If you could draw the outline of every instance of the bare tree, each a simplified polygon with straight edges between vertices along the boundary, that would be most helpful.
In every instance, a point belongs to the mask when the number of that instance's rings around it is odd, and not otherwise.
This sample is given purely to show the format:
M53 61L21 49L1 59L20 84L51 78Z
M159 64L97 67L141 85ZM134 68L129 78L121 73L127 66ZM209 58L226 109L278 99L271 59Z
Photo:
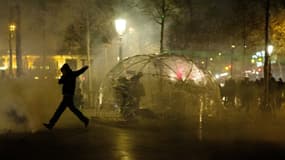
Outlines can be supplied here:
M87 63L90 68L88 71L88 98L89 106L93 108L94 102L94 87L92 82L94 79L93 72L94 72L91 60L94 59L94 54L92 46L99 45L97 42L95 45L95 41L103 43L103 38L106 42L112 30L108 28L112 26L113 14L113 9L112 0L107 1L93 0L86 0L80 1L66 0L66 4L71 13L71 17L73 20L67 28L65 34L64 43L62 51L76 52L87 56Z
M175 0L157 0L155 1L151 0L148 0L144 1L139 1L131 2L132 5L138 8L145 14L151 17L154 22L160 25L160 53L162 53L165 51L164 46L164 34L166 21L170 18L173 17L178 14L179 10L175 2Z
M96 0L86 0L81 3L77 2L73 2L72 0L66 0L66 5L68 9L69 9L71 13L70 17L72 20L70 24L67 27L64 33L64 39L63 44L60 49L60 51L65 52L69 52L79 54L86 54L88 49L92 54L92 46L95 45L95 41L102 41L102 39L109 41L114 33L112 32L114 27L112 26L114 14L112 1L103 2ZM87 41L91 41L88 44Z

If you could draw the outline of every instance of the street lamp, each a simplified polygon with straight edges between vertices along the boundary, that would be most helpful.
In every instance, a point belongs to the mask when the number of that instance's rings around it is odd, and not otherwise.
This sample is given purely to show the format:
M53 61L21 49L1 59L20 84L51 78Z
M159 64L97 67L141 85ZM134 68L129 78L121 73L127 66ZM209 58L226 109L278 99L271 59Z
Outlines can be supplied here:
M269 45L267 46L268 58L268 68L269 76L272 76L271 75L271 57L273 50L274 46L273 48L273 45ZM272 77L268 77L270 78Z
M14 33L16 29L16 25L14 24L10 24L9 27L9 70L10 76L12 76L13 68L12 70L13 62L13 55L12 51L13 53L12 48L12 40L14 36Z
M271 56L274 48L273 45L269 45L268 44L267 49L269 56Z
M126 29L126 20L124 19L116 19L115 22L115 27L118 34L119 34L120 46L119 50L119 54L117 58L118 61L122 60L122 38L124 33Z
M233 58L234 50L236 46L234 44L230 47L232 48L231 59L231 65L230 72L231 78L233 78L232 74L233 76Z

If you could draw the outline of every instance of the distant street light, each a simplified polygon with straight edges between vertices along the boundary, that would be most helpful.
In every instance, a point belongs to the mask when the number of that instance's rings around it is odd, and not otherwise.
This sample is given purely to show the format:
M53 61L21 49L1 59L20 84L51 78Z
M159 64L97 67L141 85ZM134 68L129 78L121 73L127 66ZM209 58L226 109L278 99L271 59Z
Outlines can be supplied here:
M16 26L15 24L14 24L10 24L9 27L9 31L13 32L14 30L15 32Z
M119 35L120 45L119 52L119 56L118 54L117 60L120 61L122 60L122 41L123 35L126 29L126 20L122 19L116 19L115 22L115 26L116 30Z
M12 44L12 40L14 37L14 33L16 29L16 25L14 24L10 24L9 27L9 73L12 78L13 72L13 67L12 69L13 65L13 55L12 51L13 53Z

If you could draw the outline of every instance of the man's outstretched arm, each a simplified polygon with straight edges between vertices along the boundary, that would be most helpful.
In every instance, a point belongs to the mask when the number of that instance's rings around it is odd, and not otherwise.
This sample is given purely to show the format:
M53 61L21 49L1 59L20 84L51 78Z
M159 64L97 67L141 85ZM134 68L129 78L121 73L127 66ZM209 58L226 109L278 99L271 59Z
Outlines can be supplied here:
M80 69L76 71L74 71L75 76L78 76L83 73L88 69L88 66L85 66Z

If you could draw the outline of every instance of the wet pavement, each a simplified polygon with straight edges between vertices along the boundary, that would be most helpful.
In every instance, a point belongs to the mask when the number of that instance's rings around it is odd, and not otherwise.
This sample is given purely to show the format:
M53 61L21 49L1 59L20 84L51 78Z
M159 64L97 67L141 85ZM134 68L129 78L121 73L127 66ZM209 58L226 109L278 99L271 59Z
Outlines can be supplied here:
M215 132L202 133L205 137L201 139L200 134L198 129L194 127L191 129L184 130L178 127L133 127L118 125L110 125L98 123L93 120L87 130L81 126L75 126L67 128L55 128L53 131L43 130L33 133L7 133L0 136L0 160L25 159L35 159L39 160L46 159L74 159L83 160L87 159L98 160L158 160L203 159L201 160L213 159L285 159L285 145L284 141L264 140L261 138L243 138L232 135L232 132L238 132L238 130L235 131L223 130L212 128ZM283 131L275 135L282 136ZM266 134L268 133L261 133L261 137ZM230 138L222 138L231 135ZM210 136L206 136L208 134L213 134Z

